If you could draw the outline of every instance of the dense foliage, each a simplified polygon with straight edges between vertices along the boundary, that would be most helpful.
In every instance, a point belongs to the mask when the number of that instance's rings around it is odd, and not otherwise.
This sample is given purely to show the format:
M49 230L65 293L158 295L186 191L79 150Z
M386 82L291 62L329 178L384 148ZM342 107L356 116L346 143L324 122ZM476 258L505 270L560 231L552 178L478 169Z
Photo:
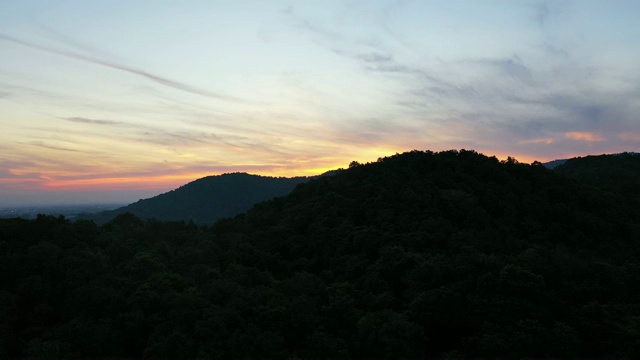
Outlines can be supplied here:
M561 174L592 186L597 187L603 190L617 193L623 196L623 198L631 198L636 201L640 199L640 154L636 153L620 153L622 154L591 156L574 158L567 160L564 164L557 167L554 170Z
M256 203L285 195L292 191L295 186L310 179L306 177L280 178L246 174L247 173L230 173L221 175L205 177L194 181L173 190L148 199L142 199L136 202L117 209L96 214L85 215L83 218L95 221L100 224L106 223L121 214L131 213L143 219L153 219L171 221L192 221L197 224L204 225L211 225L218 219L234 216L249 209Z
M128 213L101 227L89 221L70 222L62 217L39 216L36 220L0 220L0 356L241 358L246 357L579 357L640 356L640 219L629 202L621 202L616 195L585 186L539 166L502 161L465 150L436 153L416 151L389 157L367 165L352 164L348 170L300 185L289 195L259 204L246 213L205 228L182 222L143 221Z

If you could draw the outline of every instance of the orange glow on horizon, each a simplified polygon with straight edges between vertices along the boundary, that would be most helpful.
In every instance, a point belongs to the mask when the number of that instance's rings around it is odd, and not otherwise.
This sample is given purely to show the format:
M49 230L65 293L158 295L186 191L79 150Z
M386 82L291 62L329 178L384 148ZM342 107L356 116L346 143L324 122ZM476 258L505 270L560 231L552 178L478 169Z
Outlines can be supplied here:
M115 173L111 176L96 175L92 178L90 174L78 174L74 177L73 172L65 170L63 178L59 173L41 173L37 176L21 177L0 179L0 183L16 189L28 190L61 191L108 191L131 190L149 190L168 191L204 177L220 175L225 173L242 172L264 176L281 177L312 176L319 175L329 171L347 167L350 162L354 160L363 163L375 162L378 158L391 156L406 151L396 151L384 148L368 148L358 155L347 155L339 159L331 158L293 161L286 166L239 165L232 168L226 168L222 171L201 171L195 172L185 169L183 173L176 170L170 174L140 174L129 176ZM545 162L554 159L534 158L526 153L493 151L489 149L478 149L477 152L490 157L494 156L500 160L506 160L509 156L522 163L531 163L536 160ZM546 143L553 140L543 139L524 140L525 142ZM579 138L593 139L581 132ZM30 173L33 174L35 169L30 169ZM433 150L436 152L444 150Z
M79 190L98 189L102 190L135 189L161 189L181 183L181 181L191 181L196 179L190 176L199 176L191 174L181 174L179 175L156 175L144 176L122 177L98 178L59 180L52 179L42 183L44 188L54 189L71 188Z
M267 171L229 171L218 173L197 173L189 172L167 175L157 175L121 177L102 177L75 179L66 179L62 180L54 179L42 179L34 180L31 184L37 184L37 187L50 190L105 190L144 189L171 190L201 178L219 175L226 173L241 172L263 176L282 177L309 176L319 175L328 171L337 169L346 165L331 167L323 167L303 169L271 169Z
M242 172L264 176L281 177L314 176L330 171L348 167L349 163L354 160L362 163L375 162L378 158L390 156L398 152L387 152L383 154L378 150L369 150L367 156L357 156L338 161L331 161L337 165L314 164L319 166L293 168L287 167L274 167L268 169L257 167L252 171L250 165L236 171L232 170L221 172L189 172L159 175L155 174L132 176L123 176L64 179L43 176L38 179L31 179L28 186L51 190L102 190L147 189L170 190L204 177L220 175L225 173ZM495 156L502 161L510 156L524 163L531 163L534 159L524 154L516 153L503 154L499 153L492 155L481 151L477 151L487 156ZM13 184L24 183L24 179L14 179Z
M221 169L211 168L211 170L190 171L187 166L184 170L174 169L169 174L153 172L133 174L120 174L114 171L112 175L80 173L76 173L71 169L54 169L42 171L32 167L27 169L15 169L11 172L17 177L13 178L0 179L0 183L18 189L32 191L107 191L130 190L151 190L168 191L204 177L220 175L225 173L244 172L257 175L279 177L315 176L329 171L347 167L350 162L354 160L364 163L376 161L377 158L391 155L396 152L385 148L368 148L357 155L353 154L338 158L332 157L309 159L292 159L287 163L279 165L244 164L233 166L226 166Z

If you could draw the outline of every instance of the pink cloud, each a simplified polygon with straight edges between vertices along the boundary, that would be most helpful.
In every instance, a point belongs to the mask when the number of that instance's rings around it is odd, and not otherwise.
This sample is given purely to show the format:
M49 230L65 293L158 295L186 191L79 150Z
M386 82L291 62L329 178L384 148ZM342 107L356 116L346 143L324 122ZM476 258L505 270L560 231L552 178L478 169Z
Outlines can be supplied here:
M587 132L568 132L564 134L566 138L568 138L574 140L592 142L601 142L606 140L601 136L593 133Z
M621 140L626 141L636 142L640 141L640 133L625 132L620 134L619 137Z
M522 140L517 143L519 144L550 144L554 143L554 142L553 138L536 138L538 139L534 139Z

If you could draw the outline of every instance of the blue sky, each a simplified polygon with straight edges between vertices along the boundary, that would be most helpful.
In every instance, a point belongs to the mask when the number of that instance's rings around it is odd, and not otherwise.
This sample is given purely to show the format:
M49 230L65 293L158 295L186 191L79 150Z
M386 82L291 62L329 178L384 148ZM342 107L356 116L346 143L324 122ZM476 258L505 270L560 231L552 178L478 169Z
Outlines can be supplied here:
M168 190L202 176L238 171L280 176L309 175L347 165L352 159L364 162L407 150L472 149L501 158L511 156L526 162L584 155L640 150L640 2L634 1L268 1L160 1L56 1L14 0L0 3L0 205L117 201L130 202Z

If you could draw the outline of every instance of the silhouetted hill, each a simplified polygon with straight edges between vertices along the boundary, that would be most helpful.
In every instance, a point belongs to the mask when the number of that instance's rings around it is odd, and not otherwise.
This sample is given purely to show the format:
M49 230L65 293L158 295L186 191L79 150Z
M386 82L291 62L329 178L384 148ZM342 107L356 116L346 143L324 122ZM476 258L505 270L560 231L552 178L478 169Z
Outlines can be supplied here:
M289 195L257 204L248 212L204 228L181 222L145 221L125 213L101 227L86 221L70 222L63 218L41 216L34 220L0 220L0 340L0 357L194 358L640 358L640 214L615 193L584 185L543 166L520 164L516 160L501 161L469 150L434 153L415 151L385 158L298 185Z
M154 219L170 221L192 221L198 224L211 224L220 218L234 216L247 210L256 203L287 194L297 185L310 179L306 177L280 178L246 174L247 173L232 173L216 176L210 176L196 180L173 190L148 199L143 199L129 205L113 210L85 216L84 219L91 219L99 223L105 223L118 215L129 212L143 219Z
M152 218L169 221L193 221L198 224L211 224L220 218L234 216L247 210L256 203L287 194L297 185L310 179L305 177L287 178L277 178L241 173L233 173L202 178L187 184L175 190L116 209L95 214L82 215L81 218L93 220L100 224L104 224L118 215L129 212L143 219ZM640 179L639 156L634 153L624 153L620 154L593 156L556 160L542 164L548 168L587 184L600 187L607 190L638 194ZM328 175L332 175L336 172L329 172ZM563 166L568 162L569 166Z
M569 159L557 159L555 160L543 163L543 166L549 169L554 169L558 166L563 164Z
M551 161L543 163L541 164L545 167L549 169L554 169L559 166L564 164L565 163L569 160L583 158L581 157L575 157L577 158L565 159L558 159ZM630 155L640 155L640 153L632 152L625 152L621 153L613 154L593 155L590 155L586 157L597 156L605 156L610 157L608 156Z
M618 193L628 196L638 197L640 194L640 154L634 153L620 153L622 154L590 156L568 159L564 164L557 166L554 170L561 174L586 184L597 187L601 189Z

